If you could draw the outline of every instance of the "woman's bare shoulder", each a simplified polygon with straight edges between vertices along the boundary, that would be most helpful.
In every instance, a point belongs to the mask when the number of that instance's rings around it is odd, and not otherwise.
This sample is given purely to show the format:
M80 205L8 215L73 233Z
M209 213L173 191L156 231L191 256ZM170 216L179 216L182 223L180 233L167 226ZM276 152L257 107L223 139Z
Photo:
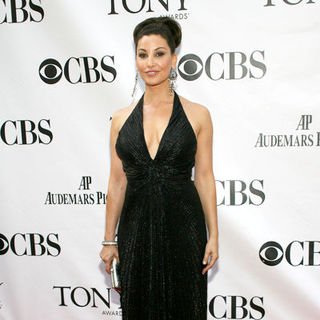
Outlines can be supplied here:
M197 137L202 128L206 128L211 127L211 122L212 124L210 113L208 109L208 108L201 104L194 102L191 101L181 96L179 96L182 106L187 117L190 123L193 128L196 135Z
M131 113L135 107L137 103L136 101L128 106L117 109L112 115L112 123L114 127L118 131L119 131L124 123Z
M195 118L199 120L202 118L206 118L211 115L210 114L209 109L205 106L201 104L191 101L181 96L179 96L181 102L185 111L190 114L193 118Z

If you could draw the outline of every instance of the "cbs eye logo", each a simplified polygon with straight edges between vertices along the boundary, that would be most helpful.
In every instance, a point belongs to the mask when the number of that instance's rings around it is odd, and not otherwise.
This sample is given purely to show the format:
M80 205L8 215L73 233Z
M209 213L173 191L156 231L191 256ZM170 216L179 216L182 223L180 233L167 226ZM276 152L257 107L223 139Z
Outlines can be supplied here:
M6 254L9 249L9 243L6 237L2 234L0 234L0 255L2 255Z
M70 84L85 83L95 83L99 81L110 83L114 81L117 75L117 70L113 67L114 63L114 56L106 55L99 60L94 57L89 56L81 57L71 57L62 66L59 61L52 58L45 59L39 66L39 75L42 81L48 84L56 84L63 76Z
M179 73L182 78L188 81L192 81L198 79L201 75L203 71L203 63L200 58L196 55L192 54L187 54L179 61L178 68Z
M265 264L269 266L275 266L279 264L284 260L290 265L294 267L303 266L320 266L320 240L313 240L301 241L295 240L291 242L285 247L282 247L278 242L272 241L267 242L260 247L259 254L260 260Z
M45 236L39 233L27 233L23 234L21 233L17 233L8 238L4 235L0 233L0 255L5 255L10 249L10 252L17 256L41 256L45 255L55 257L59 255L61 251L61 247L59 241L58 234L51 233Z
M282 261L283 257L283 249L277 242L272 241L265 243L260 249L259 254L261 261L265 264L269 266L273 266L277 265Z
M42 80L46 83L48 84L52 84L56 83L61 79L62 75L62 68L61 64L57 61L49 58L42 62L39 68L39 75Z
M240 80L246 78L262 79L266 73L267 68L264 62L264 51L256 50L250 53L246 53L238 51L232 52L226 52L222 53L218 52L211 53L206 59L202 59L198 56L194 54L187 54L180 59L177 68L180 75L184 80L191 81L197 80L202 74L204 70L206 75L210 79L215 81L223 79L224 80Z

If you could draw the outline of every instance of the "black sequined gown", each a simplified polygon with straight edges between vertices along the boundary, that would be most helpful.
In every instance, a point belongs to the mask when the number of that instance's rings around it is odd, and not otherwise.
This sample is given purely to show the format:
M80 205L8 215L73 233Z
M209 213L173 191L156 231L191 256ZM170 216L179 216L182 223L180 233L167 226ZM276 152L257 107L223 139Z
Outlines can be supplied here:
M207 312L207 274L200 273L205 266L201 263L204 256L207 237L204 213L197 190L191 177L191 170L194 165L197 142L193 129L183 109L178 95L174 92L174 102L170 119L161 139L155 158L151 158L144 138L143 121L143 95L121 128L116 143L116 151L121 159L128 182L118 228L118 245L122 291L120 298L123 320L205 320Z

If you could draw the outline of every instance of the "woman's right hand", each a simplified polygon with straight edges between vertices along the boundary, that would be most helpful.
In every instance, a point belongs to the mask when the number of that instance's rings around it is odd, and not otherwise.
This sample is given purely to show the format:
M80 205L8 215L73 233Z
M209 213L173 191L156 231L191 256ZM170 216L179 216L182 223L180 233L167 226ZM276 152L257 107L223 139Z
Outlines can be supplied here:
M119 262L119 257L118 250L117 246L111 245L107 245L103 247L100 253L100 256L103 261L104 261L105 265L105 269L108 274L112 273L111 272L111 264L114 258Z

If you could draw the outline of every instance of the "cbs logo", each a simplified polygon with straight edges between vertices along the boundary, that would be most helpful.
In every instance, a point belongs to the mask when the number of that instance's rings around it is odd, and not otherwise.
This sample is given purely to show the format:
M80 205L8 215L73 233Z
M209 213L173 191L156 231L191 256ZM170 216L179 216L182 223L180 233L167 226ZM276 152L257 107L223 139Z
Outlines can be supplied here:
M187 54L180 59L178 63L178 71L180 75L184 80L191 81L197 80L204 72L210 79L215 81L223 79L226 80L239 80L247 77L257 79L261 79L266 73L267 68L264 62L264 51L257 50L248 55L242 52L231 52L221 53L215 52L211 54L204 60L203 60L198 56L194 54Z
M114 56L105 55L99 62L96 58L90 56L77 58L73 57L69 58L62 67L59 61L52 58L48 58L41 63L39 69L39 75L42 81L48 84L56 84L63 76L70 84L85 83L95 83L99 81L110 83L115 80L117 73L116 69L111 65L114 65Z
M263 204L265 200L265 194L263 190L263 180L255 179L248 183L244 181L238 180L226 180L224 181L216 180L217 194L217 205L235 206L239 206L243 205L247 203L251 205L259 206Z
M40 256L45 255L57 257L61 252L61 248L59 244L58 234L49 233L46 237L38 233L28 233L24 234L20 233L16 233L9 239L4 235L0 233L0 255L4 255L10 250L17 256Z
M320 266L320 241L299 241L295 240L290 243L285 249L278 243L274 241L269 241L262 245L259 251L259 256L261 261L265 264L269 266L275 266L281 263L284 258L291 266Z
M0 24L7 23L22 23L28 20L29 17L30 22L37 22L37 23L42 21L44 17L44 9L38 4L41 4L41 0L36 1L34 0L28 0L28 6L26 0L19 1L15 0L5 1L7 0L2 0L0 3Z
M17 121L8 120L3 123L0 128L0 133L1 139L5 144L10 145L30 145L35 143L38 141L39 144L49 144L53 139L53 134L50 128L50 119L42 119L37 123L31 120L15 120Z
M241 296L232 295L226 296L218 295L213 297L209 304L209 310L211 315L216 319L252 319L259 320L263 319L265 315L264 302L264 298L262 297L255 296L249 299L245 297Z

